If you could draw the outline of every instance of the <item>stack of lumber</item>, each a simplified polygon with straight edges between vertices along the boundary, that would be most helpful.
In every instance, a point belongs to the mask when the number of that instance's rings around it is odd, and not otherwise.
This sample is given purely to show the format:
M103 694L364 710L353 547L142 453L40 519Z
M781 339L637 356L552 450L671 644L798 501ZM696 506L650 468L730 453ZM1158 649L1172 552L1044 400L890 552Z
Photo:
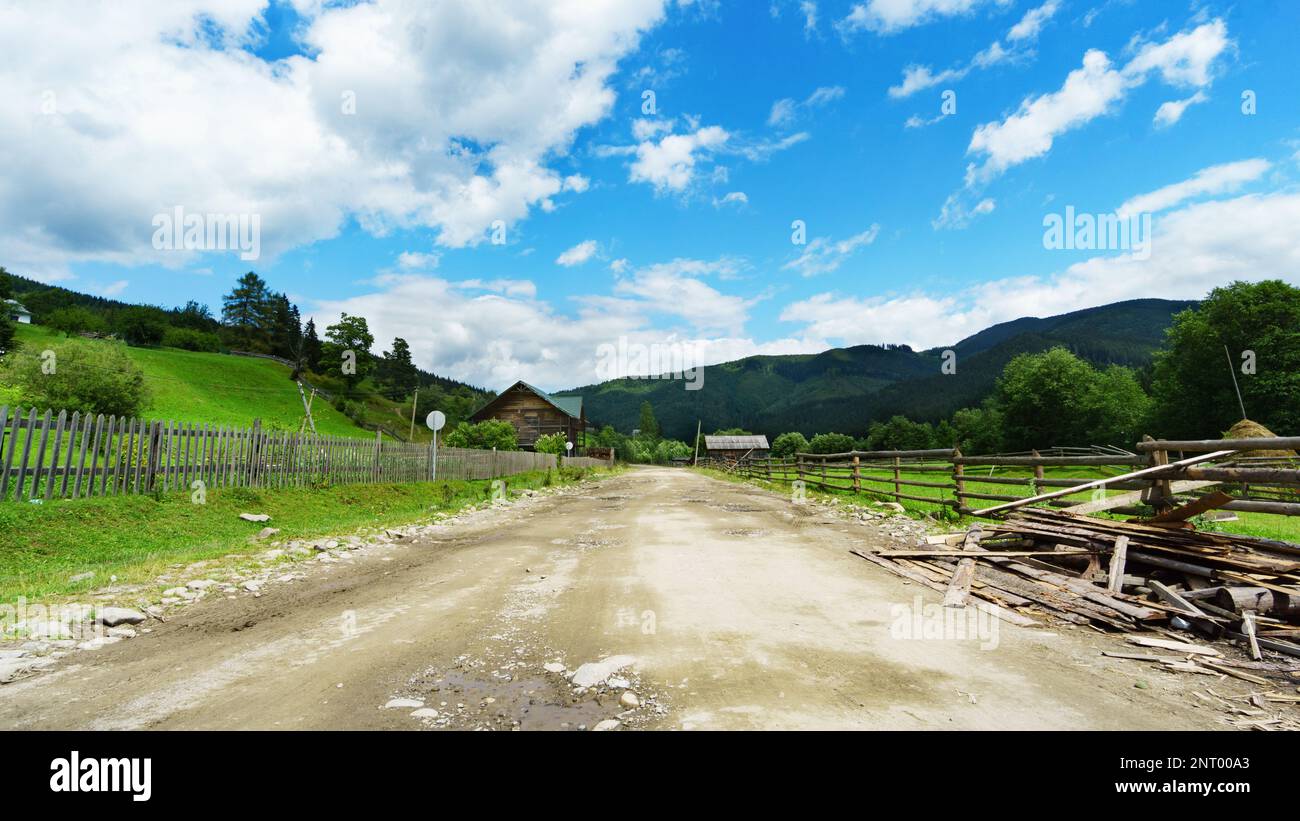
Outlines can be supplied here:
M1182 635L1240 640L1258 660L1263 650L1300 657L1300 572L1300 546L1235 535L1194 531L1183 521L1158 523L1101 519L1061 511L1027 507L1016 510L1002 520L976 526L965 533L928 537L927 543L908 550L852 550L856 554L898 574L943 592L947 606L964 606L970 597L1006 620L1022 625L1027 617L1046 615L1068 622L1124 631L1175 629Z

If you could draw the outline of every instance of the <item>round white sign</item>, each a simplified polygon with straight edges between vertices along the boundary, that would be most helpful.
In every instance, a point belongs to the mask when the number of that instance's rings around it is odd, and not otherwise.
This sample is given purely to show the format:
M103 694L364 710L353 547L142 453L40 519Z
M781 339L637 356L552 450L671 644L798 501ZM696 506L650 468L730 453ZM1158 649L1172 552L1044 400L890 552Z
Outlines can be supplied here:
M571 451L573 448L573 444L571 441L567 441L569 442L566 442L566 450Z
M445 426L446 418L444 414L440 411L434 410L429 413L426 418L426 425L435 432L440 430Z

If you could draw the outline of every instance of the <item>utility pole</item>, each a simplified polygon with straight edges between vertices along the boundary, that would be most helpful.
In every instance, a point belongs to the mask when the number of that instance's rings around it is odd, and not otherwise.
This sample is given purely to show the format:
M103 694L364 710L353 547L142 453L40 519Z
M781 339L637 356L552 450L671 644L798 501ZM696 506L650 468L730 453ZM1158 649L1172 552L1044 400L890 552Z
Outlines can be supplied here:
M1234 387L1239 403L1242 415L1242 420L1247 419L1246 409L1244 407L1244 402L1235 376L1236 370L1236 366L1232 359L1228 346L1225 343L1224 347L1226 356L1228 360Z
M414 430L418 405L418 398L419 390L417 386L414 394L409 437L408 441L413 441L414 435Z

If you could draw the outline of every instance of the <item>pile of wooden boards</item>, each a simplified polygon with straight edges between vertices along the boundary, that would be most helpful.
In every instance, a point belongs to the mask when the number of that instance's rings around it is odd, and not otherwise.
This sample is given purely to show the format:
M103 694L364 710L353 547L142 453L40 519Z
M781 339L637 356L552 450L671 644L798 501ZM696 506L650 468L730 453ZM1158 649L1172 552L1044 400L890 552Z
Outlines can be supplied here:
M1300 658L1300 573L1300 546L1243 536L1196 531L1182 521L1158 523L1104 519L1027 506L1012 512L1005 519L973 527L967 532L929 538L926 544L907 550L853 550L855 554L921 584L943 592L947 606L964 606L969 600L1016 624L1036 623L1032 617L1046 615L1072 623L1126 631L1171 628L1210 638L1240 639L1257 660L1264 649Z

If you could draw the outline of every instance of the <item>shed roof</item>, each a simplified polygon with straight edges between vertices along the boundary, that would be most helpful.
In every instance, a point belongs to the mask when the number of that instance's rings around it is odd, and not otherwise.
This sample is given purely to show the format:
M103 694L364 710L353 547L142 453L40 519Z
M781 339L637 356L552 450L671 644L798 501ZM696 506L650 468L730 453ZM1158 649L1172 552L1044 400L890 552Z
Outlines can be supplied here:
M770 449L765 435L705 435L705 447L710 450L747 450L751 449L762 450Z

